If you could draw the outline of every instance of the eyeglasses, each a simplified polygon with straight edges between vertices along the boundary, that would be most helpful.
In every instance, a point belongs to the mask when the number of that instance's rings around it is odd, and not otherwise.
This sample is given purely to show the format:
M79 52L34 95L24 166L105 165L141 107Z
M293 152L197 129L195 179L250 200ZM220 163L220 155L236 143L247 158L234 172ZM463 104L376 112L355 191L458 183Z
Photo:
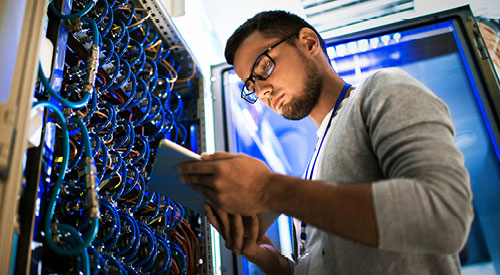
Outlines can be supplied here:
M254 63L250 75L245 82L241 92L241 97L251 104L255 103L258 99L256 92L256 90L254 78L263 81L269 78L274 70L276 65L275 61L269 55L270 50L271 50L283 42L293 37L298 35L298 33L294 34L286 37L268 48L261 54L258 57Z

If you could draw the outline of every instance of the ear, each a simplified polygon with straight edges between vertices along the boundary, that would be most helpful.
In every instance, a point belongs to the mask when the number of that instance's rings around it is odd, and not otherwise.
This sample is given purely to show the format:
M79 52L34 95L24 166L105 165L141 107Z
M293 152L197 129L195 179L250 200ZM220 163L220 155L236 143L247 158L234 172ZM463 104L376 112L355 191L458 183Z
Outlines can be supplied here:
M307 53L312 56L315 56L321 53L321 47L319 42L319 38L313 30L309 28L305 27L299 31L298 38L298 43L300 43L301 49L305 51Z

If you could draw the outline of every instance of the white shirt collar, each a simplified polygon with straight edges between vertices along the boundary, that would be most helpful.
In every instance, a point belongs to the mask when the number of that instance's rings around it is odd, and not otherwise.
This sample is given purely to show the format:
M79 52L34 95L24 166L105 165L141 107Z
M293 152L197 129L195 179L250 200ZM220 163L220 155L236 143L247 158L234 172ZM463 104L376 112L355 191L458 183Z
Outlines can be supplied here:
M324 118L320 125L320 126L317 131L317 137L320 138L324 135L328 122L333 111L333 107ZM347 100L353 96L356 90L357 89L354 89L350 92L349 97L345 98L341 101L340 105L337 111L337 114L334 114L335 117L346 102Z
M327 125L331 115L333 111L333 107L324 118L320 125L320 126L317 131L317 137L320 138L321 138L326 130Z

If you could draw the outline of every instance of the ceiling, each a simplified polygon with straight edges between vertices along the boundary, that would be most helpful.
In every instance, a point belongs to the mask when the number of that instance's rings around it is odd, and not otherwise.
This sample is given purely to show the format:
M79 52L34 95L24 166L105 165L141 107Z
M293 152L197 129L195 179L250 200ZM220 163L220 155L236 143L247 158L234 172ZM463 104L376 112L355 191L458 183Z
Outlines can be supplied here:
M401 20L469 4L475 15L493 18L500 18L500 0L494 0L412 0L372 0L368 1L338 0L257 0L250 1L245 0L159 0L165 2L174 1L181 2L186 14L182 16L174 16L174 22L201 64L208 64L205 69L211 65L224 62L223 53L226 41L235 29L258 12L277 9L289 11L302 17L312 24L326 30L322 34L323 38L328 38ZM412 7L389 15L369 20L364 20L362 11L368 9L379 6L384 2L394 6L398 3L405 3ZM322 15L327 7L338 5L340 3L349 3L354 6L362 3L363 7L356 6L348 10L352 16L338 17L338 11L334 10L332 14ZM363 22L339 28L338 26L346 25L345 20L353 21L356 16L358 21ZM311 17L311 10L318 14L317 18ZM325 6L315 8L319 4ZM356 10L361 10L358 14Z

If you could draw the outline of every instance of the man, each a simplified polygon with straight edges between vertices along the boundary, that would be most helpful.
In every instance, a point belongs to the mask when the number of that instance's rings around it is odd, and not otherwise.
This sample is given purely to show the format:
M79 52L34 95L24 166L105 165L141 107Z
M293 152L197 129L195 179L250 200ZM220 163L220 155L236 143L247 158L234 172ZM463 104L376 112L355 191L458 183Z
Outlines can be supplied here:
M457 254L465 243L473 216L469 178L461 154L454 144L454 131L447 107L426 87L399 69L385 69L372 74L356 89L346 84L331 67L323 41L315 29L299 17L282 11L271 11L258 14L239 27L227 42L225 53L227 62L234 65L235 71L245 84L241 97L251 102L259 99L274 111L289 119L300 119L307 116L319 127L316 149L303 179L271 172L263 162L242 154L217 153L203 156L204 161L184 164L180 168L184 181L207 197L213 206L206 205L207 216L224 238L227 246L237 254L241 254L270 274L460 274L460 267ZM289 265L288 260L273 248L267 237L258 235L258 221L255 215L266 211L273 211L294 217L296 236L295 263Z

